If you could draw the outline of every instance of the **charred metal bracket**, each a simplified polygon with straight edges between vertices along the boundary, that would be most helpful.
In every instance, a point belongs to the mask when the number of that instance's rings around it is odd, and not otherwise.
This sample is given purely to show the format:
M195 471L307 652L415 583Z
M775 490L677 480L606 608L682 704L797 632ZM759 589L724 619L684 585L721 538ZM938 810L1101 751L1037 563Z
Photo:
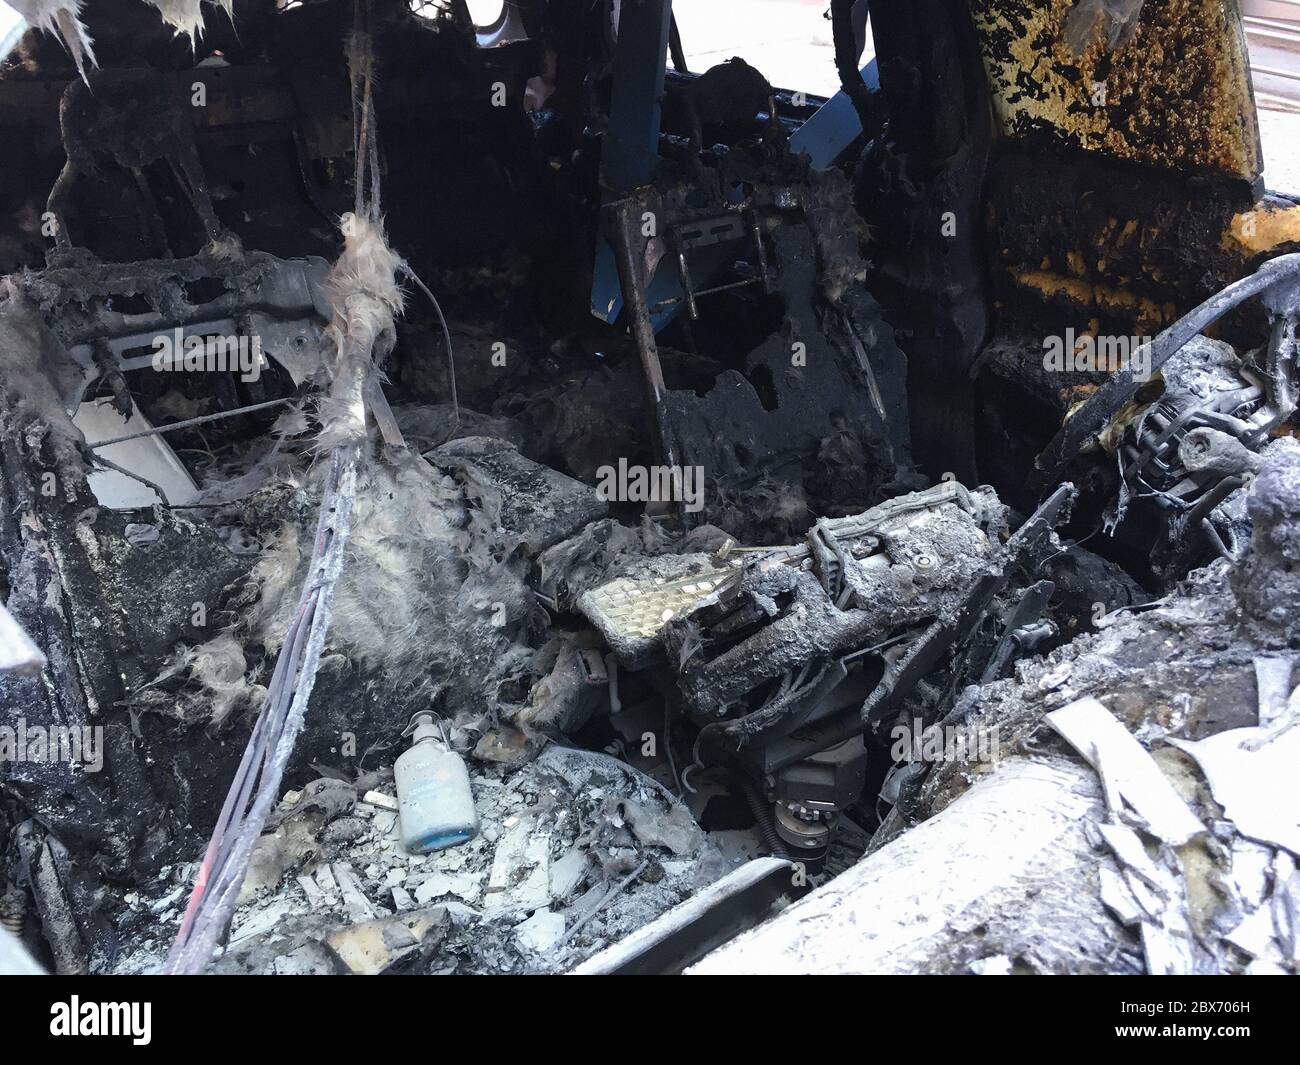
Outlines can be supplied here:
M1154 373L1198 334L1238 305L1253 297L1259 297L1267 309L1271 323L1269 374L1272 384L1274 405L1266 421L1253 428L1260 441L1272 428L1295 410L1296 394L1292 379L1296 356L1296 320L1300 307L1300 253L1279 256L1264 263L1255 273L1226 287L1161 332L1149 345L1149 372ZM1037 493L1060 480L1069 465L1149 378L1145 372L1120 370L1111 376L1066 422L1036 460L1029 487Z
M974 583L954 619L937 619L906 653L888 666L880 684L863 705L860 714L863 726L873 728L891 714L903 696L934 668L949 649L972 631L996 594L1004 587L1014 566L1037 550L1063 518L1078 493L1072 484L1061 484L1004 546L997 561Z
M1106 526L1113 532L1123 520L1132 498L1149 499L1165 510L1192 510L1196 523L1225 498L1224 483L1257 469L1260 460L1256 452L1267 436L1259 433L1260 426L1274 421L1276 408L1270 404L1259 406L1265 390L1248 382L1236 389L1218 392L1205 402L1183 392L1168 393L1155 402L1126 433L1117 450L1121 476L1120 496ZM1243 408L1259 407L1255 415L1242 416Z
M1030 652L1057 634L1056 625L1041 618L1056 587L1052 581L1040 581L1028 589L1004 619L1004 629L980 677L980 684L990 683L1000 678L1008 663L1019 654Z
M902 702L957 644L968 638L985 615L995 596L1003 590L1015 566L1036 554L1056 526L1064 520L1077 493L1073 485L1063 483L1012 536L966 591L960 605L950 617L935 619L887 663L881 677L858 710L827 721L817 727L773 741L763 753L764 767L771 774L860 734L875 731L892 716Z
M669 227L669 241L676 254L679 279L690 318L695 321L699 318L697 298L749 286L760 285L765 293L772 293L772 288L761 228L756 214L750 210L743 215L731 214L675 223ZM742 240L747 237L751 242L758 276L700 290L695 290L688 258L689 250ZM674 301L670 299L656 305L655 310L660 310Z
M845 574L849 565L849 561L833 530L825 519L820 519L808 537L809 550L813 558L813 565L825 591L838 608L843 608L846 601Z
M151 366L156 338L180 332L180 336L257 335L263 352L282 364L297 384L311 375L320 364L320 346L330 313L323 289L330 265L321 258L284 260L262 253L251 253L231 262L202 256L178 260L150 260L127 264L95 264L46 270L25 283L66 351L68 366L50 369L69 415L77 410L88 387L105 374L114 375ZM142 296L151 309L143 312L119 310L113 305ZM194 299L190 293L217 283L225 290L209 300Z
M967 596L967 581L990 568L1001 574L997 541L1005 511L988 490L974 492L950 482L879 505L859 516L821 521L802 545L760 551L750 558L732 595L702 599L697 608L679 613L661 632L670 659L681 660L683 641L703 639L703 647L682 674L681 695L686 711L704 724L709 738L728 741L723 746L764 748L760 757L767 760L769 744L799 752L782 766L858 734L860 726L825 744L783 739L795 730L846 711L857 721L856 707L870 694L879 679L881 651L906 643L907 633L957 610Z

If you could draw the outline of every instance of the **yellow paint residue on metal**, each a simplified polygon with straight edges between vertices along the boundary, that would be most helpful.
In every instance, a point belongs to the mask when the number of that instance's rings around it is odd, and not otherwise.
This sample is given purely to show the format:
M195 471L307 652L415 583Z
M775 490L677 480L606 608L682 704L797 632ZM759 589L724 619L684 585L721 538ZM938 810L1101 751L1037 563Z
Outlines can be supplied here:
M1098 22L1093 42L1077 57L1063 38L1064 23L1077 0L970 0L999 121L1005 135L1020 138L1045 135L1061 143L1131 161L1180 169L1210 169L1253 180L1261 171L1259 133L1252 95L1238 0L1145 0L1133 38L1111 50Z
M1177 310L1173 304L1159 304L1152 300L1109 285L1091 283L1083 279L1046 271L1011 271L1011 275L1020 286L1033 291L1042 298L1063 300L1076 304L1083 310L1102 312L1129 319L1138 327L1153 333L1158 331L1177 317Z
M1260 203L1250 210L1234 215L1224 235L1223 245L1226 250L1233 251L1240 250L1252 255L1270 252L1286 244L1300 243L1300 205L1277 203Z

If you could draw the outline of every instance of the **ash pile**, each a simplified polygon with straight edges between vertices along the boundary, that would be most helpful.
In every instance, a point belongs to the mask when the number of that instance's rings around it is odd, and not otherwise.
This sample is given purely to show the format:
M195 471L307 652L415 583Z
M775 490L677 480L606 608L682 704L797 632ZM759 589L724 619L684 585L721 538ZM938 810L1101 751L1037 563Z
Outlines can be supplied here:
M480 827L471 842L432 854L410 854L403 846L390 774L377 773L358 783L324 777L286 795L254 852L226 949L211 971L230 974L536 973L563 972L610 942L620 940L692 896L729 869L728 862L676 797L623 762L602 753L550 745L537 759L513 770L476 762L470 776ZM123 927L127 949L115 972L151 972L160 967L192 880L192 867L161 870L158 880L125 898L130 910Z

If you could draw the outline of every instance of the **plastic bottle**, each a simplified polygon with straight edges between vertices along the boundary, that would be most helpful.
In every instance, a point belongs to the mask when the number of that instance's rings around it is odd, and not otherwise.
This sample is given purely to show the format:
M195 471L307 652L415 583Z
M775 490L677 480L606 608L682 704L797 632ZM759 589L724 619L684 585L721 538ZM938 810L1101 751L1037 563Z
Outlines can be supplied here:
M462 758L450 749L440 725L432 713L427 711L415 714L403 735L412 735L412 747L397 758L394 767L402 842L409 854L426 854L462 843L474 837L479 827L467 769Z

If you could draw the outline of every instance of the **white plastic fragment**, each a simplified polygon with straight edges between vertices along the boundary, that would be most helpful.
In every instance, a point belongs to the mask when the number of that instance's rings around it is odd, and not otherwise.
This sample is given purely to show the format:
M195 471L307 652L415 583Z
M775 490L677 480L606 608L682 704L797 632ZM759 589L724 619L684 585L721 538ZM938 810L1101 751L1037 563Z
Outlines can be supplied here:
M1281 953L1274 941L1275 936L1273 919L1270 907L1264 906L1244 918L1226 937L1228 941L1253 957L1276 963L1281 961Z
M1108 803L1116 811L1120 799L1139 816L1154 835L1173 845L1181 845L1205 829L1193 814L1149 754L1107 708L1095 699L1084 698L1046 715L1046 721L1092 765L1101 779Z
M322 904L327 900L325 894L313 879L306 875L301 875L295 879L304 892L309 902L314 906Z
M588 855L586 849L580 846L574 846L557 861L550 866L549 875L550 896L558 900L565 900L576 890L584 875L588 864Z
M361 802L383 810L398 811L398 803L396 798L375 790L371 790L364 793Z
M1268 848L1235 835L1232 842L1230 879L1233 891L1244 907L1251 911L1263 902L1268 889L1268 879L1273 852Z
M1097 827L1103 838L1122 865L1130 869L1158 894L1164 894L1164 886L1167 876L1155 863L1148 854L1140 838L1132 829L1125 826L1113 824L1102 824Z
M1267 655L1254 658L1258 698L1258 723L1267 728L1286 712L1288 701L1293 689L1291 681L1293 670L1294 655Z
M1165 926L1145 921L1141 926L1141 937L1149 974L1155 975L1190 975L1193 969L1189 938Z
M349 864L344 862L337 862L333 864L334 876L339 885L343 900L354 920L358 921L373 920L378 913L362 891L356 875Z
M995 955L972 962L970 966L971 972L976 975L1011 975L1013 968L1013 963L1011 958L1004 954Z
M1199 741L1173 739L1169 741L1196 761L1206 778L1213 796L1242 835L1300 854L1300 727L1281 727L1276 721L1271 728L1248 728L1229 730Z
M533 951L540 953L548 951L558 944L563 937L565 928L565 918L560 914L545 910L538 910L529 918L516 927L516 941L522 949Z
M1112 865L1104 864L1099 868L1100 896L1104 905L1112 912L1123 925L1130 927L1140 923L1144 915L1144 911L1127 885L1123 876Z
M1290 854L1280 851L1275 856L1273 872L1274 888L1272 903L1273 924L1277 941L1283 956L1293 965L1300 965L1300 875Z
M12 671L23 673L38 673L47 665L45 656L12 616L1 602L0 604L0 673Z

